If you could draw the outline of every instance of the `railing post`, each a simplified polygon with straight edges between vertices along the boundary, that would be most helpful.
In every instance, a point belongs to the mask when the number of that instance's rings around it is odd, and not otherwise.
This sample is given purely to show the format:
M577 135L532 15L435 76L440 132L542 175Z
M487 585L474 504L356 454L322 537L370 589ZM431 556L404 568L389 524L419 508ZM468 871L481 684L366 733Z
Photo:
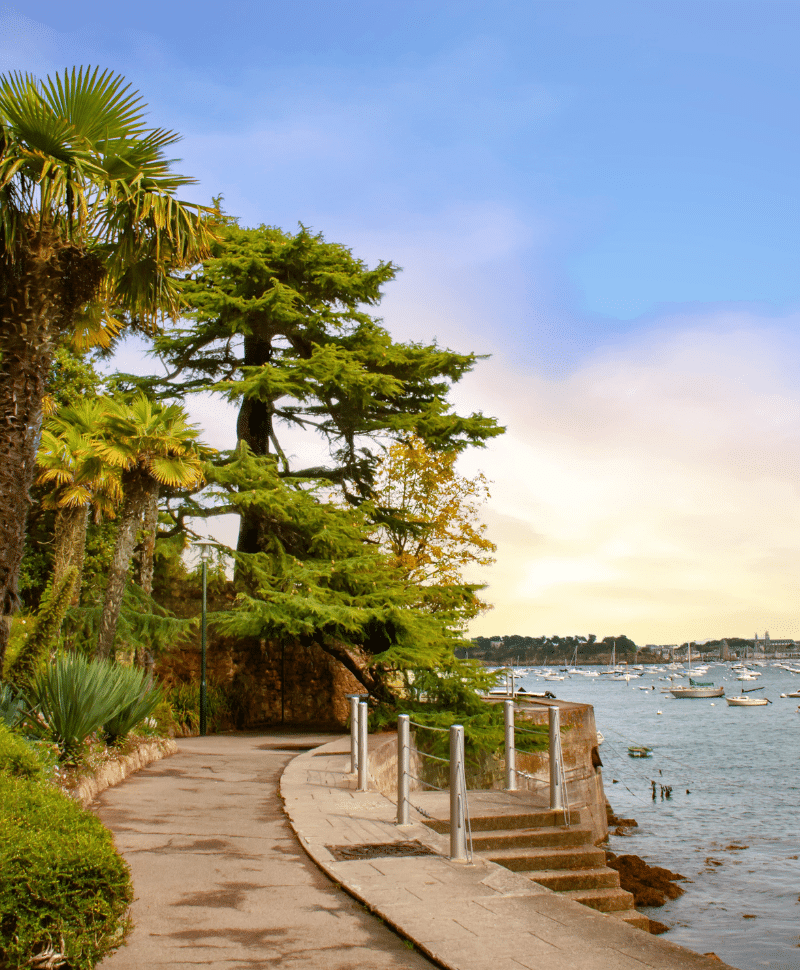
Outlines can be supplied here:
M558 707L552 704L549 708L549 758L550 780L550 809L554 811L563 811L562 797L561 768L560 716Z
M506 790L511 791L517 791L516 772L514 711L515 707L513 700L505 700L504 705L505 744L506 782Z
M410 765L410 715L398 715L398 745L397 758L398 764L397 825L409 825L409 787Z
M351 760L350 773L353 774L357 771L358 759L359 703L360 695L352 694L348 696L350 704L351 736Z
M368 791L368 703L365 701L361 701L358 706L358 722L359 726L358 737L358 780L357 791Z
M450 744L450 859L454 861L467 861L466 849L465 808L463 801L461 782L464 777L464 730L462 725L451 725L449 734Z

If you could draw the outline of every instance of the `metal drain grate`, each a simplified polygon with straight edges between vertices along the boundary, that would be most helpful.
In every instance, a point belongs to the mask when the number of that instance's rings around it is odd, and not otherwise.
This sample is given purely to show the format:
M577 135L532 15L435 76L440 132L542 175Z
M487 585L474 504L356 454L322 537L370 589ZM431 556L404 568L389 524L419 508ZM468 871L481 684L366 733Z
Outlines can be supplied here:
M332 846L326 846L337 861L350 861L388 857L406 857L435 855L437 854L418 840L387 843L378 843L354 845Z

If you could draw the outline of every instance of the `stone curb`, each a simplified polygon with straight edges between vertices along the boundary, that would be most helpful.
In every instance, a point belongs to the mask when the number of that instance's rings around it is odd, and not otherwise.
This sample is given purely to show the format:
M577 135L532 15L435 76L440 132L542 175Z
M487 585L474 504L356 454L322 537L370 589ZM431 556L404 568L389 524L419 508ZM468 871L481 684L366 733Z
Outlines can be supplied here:
M80 803L84 808L88 808L98 795L108 788L118 784L131 774L151 763L178 752L178 744L172 739L164 738L148 742L143 742L133 751L100 767L96 773L90 776L81 778L77 785L65 790L66 794Z

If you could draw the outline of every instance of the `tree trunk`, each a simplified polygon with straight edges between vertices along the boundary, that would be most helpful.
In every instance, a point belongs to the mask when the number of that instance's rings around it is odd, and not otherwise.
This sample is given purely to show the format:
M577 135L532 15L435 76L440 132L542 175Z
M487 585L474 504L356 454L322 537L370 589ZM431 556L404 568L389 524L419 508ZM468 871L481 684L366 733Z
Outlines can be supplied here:
M57 585L71 566L76 566L77 574L72 599L70 605L77 605L80 597L88 521L90 509L88 504L77 508L59 508L56 514L54 536L54 553L53 586Z
M40 437L44 383L49 370L55 343L71 326L75 311L95 294L104 272L99 260L57 237L46 228L41 230L37 215L16 250L0 253L0 669L4 659L12 615L18 607L18 579L23 556L26 520L30 503L29 490L35 476L35 459Z
M270 435L272 431L272 405L257 399L245 398L242 402L237 419L237 439L246 443L253 453L260 456L270 454ZM244 511L241 515L237 551L245 553L256 553L262 550L261 534L263 527L263 517L254 511ZM260 367L269 363L272 355L271 341L251 336L245 338L243 365L249 367Z
M152 595L154 564L154 553L158 524L158 485L146 501L144 510L142 527L143 535L138 567L138 582L140 586L148 595ZM151 649L147 645L142 645L141 649L137 646L134 656L134 663L144 668L147 673L148 680L151 684L154 676L154 657Z
M123 474L122 483L125 497L117 534L106 590L96 653L97 658L108 658L112 653L128 573L143 512L151 495L158 492L158 484L145 472L137 468Z
M142 525L143 531L142 545L139 559L138 578L138 584L148 595L152 595L154 564L154 553L158 524L158 506L159 490L157 485L149 497L145 506Z

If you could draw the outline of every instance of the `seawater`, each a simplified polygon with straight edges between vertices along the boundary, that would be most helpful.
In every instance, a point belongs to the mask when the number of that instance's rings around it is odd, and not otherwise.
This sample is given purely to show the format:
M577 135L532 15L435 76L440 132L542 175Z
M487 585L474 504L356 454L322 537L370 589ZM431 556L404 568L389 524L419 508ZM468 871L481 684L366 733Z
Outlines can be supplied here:
M765 696L773 702L765 707L730 708L724 699L677 699L661 692L666 674L646 667L644 675L628 682L572 675L563 681L547 681L533 673L522 674L516 684L532 691L550 690L560 699L591 704L604 741L600 747L606 796L617 815L637 819L629 837L611 835L608 847L617 854L631 853L685 876L683 896L658 908L641 910L671 928L664 938L700 953L712 952L740 970L800 968L800 699L779 697L800 687L800 677L775 666L755 667L763 673L757 682L739 682L729 665L718 664L697 679L724 686L726 694L738 694L742 688L765 688L750 696ZM650 759L630 758L626 750L630 744L653 748ZM673 788L669 799L661 796L661 785ZM652 799L652 782L656 782L656 799Z

